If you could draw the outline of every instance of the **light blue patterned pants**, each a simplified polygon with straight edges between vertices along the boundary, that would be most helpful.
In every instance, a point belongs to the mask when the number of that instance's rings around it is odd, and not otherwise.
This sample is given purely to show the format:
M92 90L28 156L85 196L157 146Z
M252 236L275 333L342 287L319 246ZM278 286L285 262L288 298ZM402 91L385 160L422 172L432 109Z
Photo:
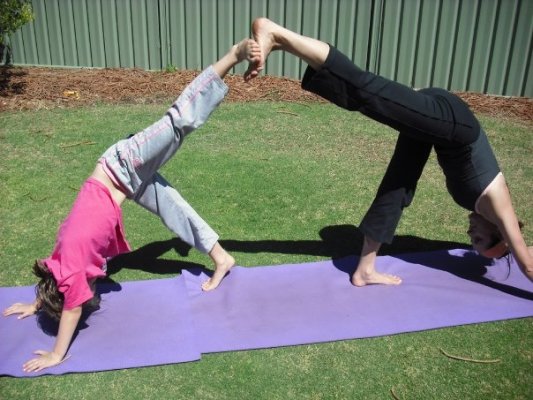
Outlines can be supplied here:
M119 184L130 198L148 210L160 217L165 226L187 243L205 253L209 252L218 240L218 236L213 230L157 171L174 155L188 134L203 124L224 98L228 91L228 88L212 67L208 67L188 85L162 118L152 125L140 132L111 146L102 156L99 161L112 180Z

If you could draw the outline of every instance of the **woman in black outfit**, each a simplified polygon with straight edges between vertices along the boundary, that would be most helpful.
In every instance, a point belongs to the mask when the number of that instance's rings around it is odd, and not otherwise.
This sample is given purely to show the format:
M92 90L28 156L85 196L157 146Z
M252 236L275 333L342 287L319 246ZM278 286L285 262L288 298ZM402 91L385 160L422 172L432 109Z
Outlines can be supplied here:
M309 65L302 80L302 87L323 97L344 109L361 113L398 131L399 135L394 153L374 200L360 226L365 236L361 257L352 278L352 283L357 286L372 284L399 284L402 280L396 276L380 273L375 270L375 261L381 242L391 242L403 210L413 199L417 184L432 148L436 151L438 161L445 175L447 189L457 204L470 211L468 232L474 249L486 257L498 258L511 251L524 274L533 281L533 248L529 249L522 235L505 180L484 131L466 104L456 96L443 89L432 88L416 91L406 86L360 69L338 50L324 42L297 34L263 17L253 21L252 30L255 38L262 50L262 62L250 66L245 76L250 80L261 71L270 52L276 50L286 51L302 59Z

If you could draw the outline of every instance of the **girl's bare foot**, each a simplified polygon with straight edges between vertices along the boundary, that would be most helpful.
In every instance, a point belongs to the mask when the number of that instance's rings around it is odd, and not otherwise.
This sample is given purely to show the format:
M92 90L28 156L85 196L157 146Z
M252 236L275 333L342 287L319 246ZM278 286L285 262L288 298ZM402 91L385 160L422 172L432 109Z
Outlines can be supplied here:
M258 75L260 71L264 69L265 63L268 56L272 50L280 49L280 45L276 41L274 33L277 29L282 29L280 26L266 18L256 18L252 24L252 33L255 40L259 46L261 54L260 59L257 63L250 63L249 67L244 76L246 81L249 81Z
M257 65L261 60L261 49L259 45L252 39L244 39L234 46L235 50L235 54L238 62L243 62L241 61L248 60L252 64L256 63Z
M202 285L202 289L205 291L210 291L216 289L219 285L222 280L227 274L232 267L234 266L235 262L234 258L222 248L218 242L217 242L212 250L209 254L215 264L215 271L212 276L206 281Z
M397 285L401 284L402 280L400 277L394 275L381 273L374 271L368 273L360 272L358 269L353 275L351 281L353 285L359 287L374 284Z

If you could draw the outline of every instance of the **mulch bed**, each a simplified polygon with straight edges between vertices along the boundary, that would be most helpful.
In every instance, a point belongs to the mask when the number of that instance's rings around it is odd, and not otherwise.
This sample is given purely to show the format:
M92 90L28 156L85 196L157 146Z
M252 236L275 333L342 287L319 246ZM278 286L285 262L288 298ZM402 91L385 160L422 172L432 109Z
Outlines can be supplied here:
M199 72L186 70L172 72L150 72L138 69L82 69L4 67L0 69L0 111L12 110L45 109L57 107L75 107L101 103L128 103L141 104L162 102L174 98ZM224 79L230 88L230 92L227 101L243 102L262 101L317 102L324 100L301 89L299 81L293 79L265 76L254 79L251 83L245 83L241 76L228 76ZM466 101L475 112L500 117L507 117L533 123L533 98L497 96L459 92L458 95Z

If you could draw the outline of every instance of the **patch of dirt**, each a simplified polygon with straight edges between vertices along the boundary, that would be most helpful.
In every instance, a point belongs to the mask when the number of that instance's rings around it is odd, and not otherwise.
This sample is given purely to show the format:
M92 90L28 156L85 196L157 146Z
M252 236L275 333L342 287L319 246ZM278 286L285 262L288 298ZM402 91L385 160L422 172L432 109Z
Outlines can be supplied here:
M58 107L74 107L100 103L130 103L141 104L171 101L200 72L188 70L172 72L151 72L138 69L82 69L2 67L0 71L0 112L8 110L43 109ZM230 76L224 78L230 89L227 101L243 102L261 101L319 102L324 100L301 89L299 80L267 76L258 77L250 83L245 83L240 75ZM475 112L500 117L514 118L533 124L533 99L529 98L497 96L459 92L458 95L466 101Z

